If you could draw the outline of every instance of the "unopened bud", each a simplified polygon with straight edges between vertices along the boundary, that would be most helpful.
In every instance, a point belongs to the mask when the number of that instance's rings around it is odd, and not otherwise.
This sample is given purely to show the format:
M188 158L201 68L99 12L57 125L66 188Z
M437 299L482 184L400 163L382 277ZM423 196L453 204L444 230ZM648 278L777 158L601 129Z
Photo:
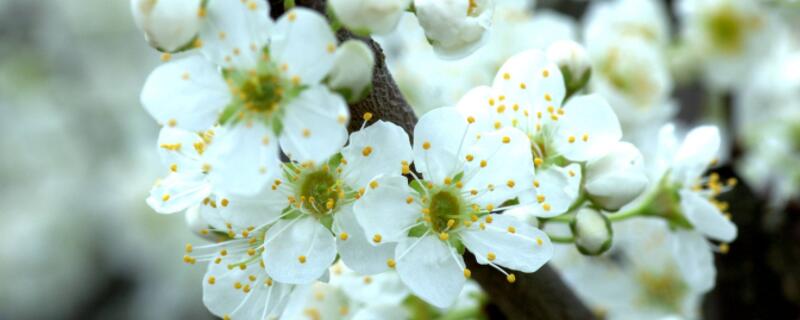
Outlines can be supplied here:
M201 0L131 0L131 8L135 24L145 33L145 38L151 46L163 51L172 52L189 45L198 33L200 18Z
M602 213L596 210L587 208L583 208L578 211L570 224L573 235L577 249L583 254L588 255L598 255L608 250L612 244L613 232L609 219Z
M374 62L374 54L366 44L361 41L355 40L348 40L339 46L334 57L334 64L328 75L327 82L331 88L341 93L350 102L356 102L368 94L372 81Z
M551 44L547 50L547 58L558 66L564 77L565 85L569 93L577 92L587 84L591 74L591 64L586 50L583 46L576 42L571 40L562 40Z
M486 38L490 27L494 8L493 0L415 0L414 4L416 15L425 32L427 38L440 57L455 59L463 57L477 50Z
M643 157L637 148L628 142L617 142L605 156L588 162L585 171L585 189L593 203L609 211L616 211L636 198L644 191L648 184L648 179L644 168Z
M337 18L345 27L358 34L385 34L394 30L403 14L410 4L411 0L329 0L329 4Z

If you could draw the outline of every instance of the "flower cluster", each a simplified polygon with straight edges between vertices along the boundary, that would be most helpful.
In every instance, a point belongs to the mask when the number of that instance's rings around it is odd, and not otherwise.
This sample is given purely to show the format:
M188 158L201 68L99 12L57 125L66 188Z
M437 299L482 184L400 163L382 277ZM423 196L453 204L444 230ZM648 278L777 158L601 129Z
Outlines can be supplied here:
M696 127L679 145L670 124L660 130L657 155L648 166L638 146L623 139L623 125L649 118L636 108L656 109L667 104L670 81L664 68L660 49L667 34L662 20L610 18L608 8L595 9L587 34L596 34L586 48L573 40L556 41L546 48L524 50L505 59L490 84L471 88L453 105L423 113L410 136L399 126L365 113L352 122L349 106L369 94L375 55L365 43L351 40L340 45L331 26L341 24L358 34L385 33L393 30L410 1L330 0L328 16L287 3L287 11L273 22L268 2L262 1L133 1L133 11L149 42L164 52L162 64L147 79L141 94L142 106L162 126L157 145L167 175L155 183L146 202L159 214L185 212L190 229L213 244L186 247L185 263L208 265L203 282L203 301L211 312L223 318L330 317L361 319L388 312L406 318L398 305L410 293L439 309L455 305L472 274L467 261L495 269L511 285L521 274L535 272L554 257L555 243L570 243L583 255L600 255L612 247L615 223L635 217L653 217L676 231L677 246L708 260L711 246L724 253L737 235L719 195L737 182L704 173L714 163L721 144L720 132L713 126ZM437 53L448 56L471 52L481 43L493 10L492 1L414 0L414 13ZM369 298L362 295L370 290L353 284L365 276L394 289ZM619 31L612 42L600 36ZM659 15L657 7L649 7L648 14Z

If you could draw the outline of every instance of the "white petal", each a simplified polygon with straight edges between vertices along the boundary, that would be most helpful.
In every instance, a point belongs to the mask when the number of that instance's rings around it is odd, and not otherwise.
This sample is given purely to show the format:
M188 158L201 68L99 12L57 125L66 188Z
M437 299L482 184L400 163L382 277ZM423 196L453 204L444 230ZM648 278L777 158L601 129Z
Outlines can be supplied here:
M164 126L160 131L158 139L158 151L163 164L178 171L185 172L199 171L201 164L199 161L201 157L193 146L196 143L202 141L201 137L197 133L167 126Z
M535 272L553 256L553 247L550 240L544 232L518 220L513 217L495 214L490 214L494 218L490 224L481 219L485 228L481 229L480 224L474 223L467 229L459 233L464 244L475 256L477 262L484 265L489 263L488 257L490 253L495 256L492 263L511 269L523 272Z
M702 126L694 129L689 132L675 155L674 160L673 174L677 180L687 184L700 177L703 173L710 165L717 155L721 143L719 130L714 126Z
M246 1L210 1L207 6L206 15L201 22L199 38L202 42L201 51L211 60L221 66L247 70L255 67L262 54L262 50L267 43L272 26L272 22L269 13L269 3L262 1L250 0Z
M681 206L687 219L693 225L695 229L706 236L719 241L730 242L736 238L737 234L737 227L721 213L719 209L706 199L694 192L685 189L680 191L681 202Z
M414 130L414 164L416 169L423 174L425 180L441 183L447 177L451 178L457 173L463 170L464 154L466 154L468 144L473 141L468 132L468 120L454 108L439 108L428 112L420 118Z
M376 245L371 244L372 240L367 238L362 228L358 223L351 206L344 206L335 216L334 223L337 227L337 248L343 263L349 268L362 275L368 275L377 274L388 270L387 260L394 257L395 243L387 243ZM345 241L342 237L343 232L348 235Z
M211 186L206 182L205 175L201 173L171 173L163 179L157 182L155 186L151 189L150 194L146 201L153 210L159 213L166 214L178 212L199 204L211 193Z
M270 53L277 62L287 66L287 72L290 77L299 77L302 84L315 84L324 78L333 65L334 55L337 41L325 17L311 10L303 8L296 8L287 12L278 19L271 40Z
M474 120L471 126L476 132L487 132L495 130L495 123L499 121L501 128L510 125L510 114L515 113L512 108L504 103L499 101L499 96L503 94L492 88L487 86L479 86L470 90L465 94L461 98L456 105L456 109L469 121ZM516 114L521 114L522 110L517 109ZM503 108L498 110L502 104ZM504 112L497 112L501 110Z
M716 270L712 251L708 242L702 235L695 232L690 232L679 230L672 234L673 248L675 256L680 260L678 266L685 280L685 282L698 292L704 293L713 288L716 277Z
M413 293L427 302L439 308L446 308L453 304L461 291L466 280L463 274L464 261L459 254L445 242L439 240L437 236L428 236L421 238L406 238L398 244L395 255L399 257L396 268L401 279Z
M352 320L372 320L376 319L391 320L405 320L410 318L409 312L406 308L399 305L371 305L373 306L368 306L360 310L354 314Z
M266 272L276 280L282 282L296 284L303 284L310 283L320 278L325 273L336 257L335 241L331 232L315 219L311 217L303 217L294 219L281 220L269 229L265 240L263 257Z
M472 161L462 160L466 165L464 177L464 190L479 190L478 195L469 199L469 201L485 206L491 204L496 207L504 202L513 198L532 185L534 173L534 166L530 149L530 142L527 136L520 130L513 128L503 128L499 130L485 134L472 146L468 150L466 159L472 156Z
M542 171L537 172L536 176L532 184L533 188L520 195L520 202L531 206L532 211L535 216L547 218L557 216L566 212L575 200L578 194L571 191L572 180L568 173L562 172L559 167L553 166Z
M278 315L282 310L282 302L290 292L291 286L274 281L269 286L264 282L269 279L263 270L255 266L242 270L238 268L228 269L228 264L247 259L246 255L236 255L218 264L210 262L206 274L203 279L203 301L207 308L214 314L221 317L228 316L234 319L256 319L261 318L265 315ZM246 293L241 289L236 289L237 282L243 287L248 284L250 292ZM251 275L255 276L255 282L248 279ZM209 280L212 276L214 280Z
M267 187L259 193L252 196L233 196L226 198L218 198L217 205L220 211L220 214L224 221L231 224L233 230L238 233L245 229L259 227L276 221L281 215L284 209L289 205L287 193ZM221 201L225 201L224 205Z
M373 189L369 187L364 195L355 202L353 209L358 222L363 228L367 238L372 239L379 234L383 242L394 242L406 237L407 228L415 223L421 216L421 208L417 201L408 204L407 200L414 192L408 185L406 178L402 176L390 176L376 179L377 187Z
M375 177L381 175L398 175L402 173L402 161L410 165L413 155L408 136L402 128L392 123L379 120L366 128L351 134L349 144L341 152L346 163L343 168L343 176L348 185L354 188L364 187Z
M564 108L565 114L557 122L559 127L556 134L553 138L556 150L570 160L577 161L586 161L602 156L607 152L608 146L612 145L621 139L622 133L618 119L613 110L602 97L593 94L584 96L578 96L571 98Z
M225 130L218 131L207 151L210 163L209 175L215 188L222 190L226 193L245 195L251 195L259 192L266 183L280 173L280 161L278 153L278 144L270 129L261 125L251 125L237 124L229 127Z
M216 121L219 113L232 99L227 85L215 66L201 56L191 56L186 58L170 62L157 67L148 77L142 90L140 98L141 102L150 115L158 122L165 125L174 125L192 131L199 131L209 129Z
M293 160L299 162L313 161L318 164L325 161L340 150L347 140L347 131L346 127L349 116L349 112L345 101L337 94L331 92L323 86L317 86L306 89L286 106L286 113L283 118L283 131L280 136L280 145L284 152Z

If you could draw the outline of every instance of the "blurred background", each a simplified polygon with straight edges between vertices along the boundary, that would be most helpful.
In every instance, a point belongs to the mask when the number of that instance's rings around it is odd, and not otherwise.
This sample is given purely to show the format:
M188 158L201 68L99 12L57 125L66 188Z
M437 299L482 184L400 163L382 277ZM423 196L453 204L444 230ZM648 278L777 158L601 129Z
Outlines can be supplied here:
M200 292L204 266L187 266L181 260L184 244L197 239L186 228L182 215L157 215L143 202L153 181L163 173L156 155L157 126L139 104L139 92L149 72L160 63L160 54L149 47L131 20L128 0L40 1L0 0L0 151L0 274L6 275L0 289L0 319L192 319L211 318L202 303ZM765 89L744 95L740 90L697 75L700 71L680 66L692 57L666 48L674 58L668 62L675 82L665 89L672 110L644 127L658 127L662 120L677 119L687 126L712 120L725 128L728 149L727 164L718 170L723 177L740 177L743 182L724 199L730 202L740 234L727 255L717 255L717 286L708 295L697 295L698 314L711 319L736 318L800 319L800 206L796 187L800 184L800 131L790 131L777 148L762 150L770 138L739 131L762 132L762 125L773 126L782 118L788 128L800 127L798 120L767 108L774 104L791 109L800 107L800 83L793 87L777 76L783 70L794 70L788 76L800 74L800 68L791 69L790 65L750 66L743 75L762 81L742 86ZM418 26L403 21L397 34L381 39L396 79L418 112L453 103L469 87L490 82L497 67L510 55L526 48L545 47L557 39L581 39L587 33L585 23L590 1L540 1L535 10L530 2L519 0L498 0L493 38L470 58L456 62L441 62L427 48ZM782 21L784 38L769 43L793 42L780 49L771 48L757 56L760 61L777 61L771 53L784 52L790 56L798 50L797 6L777 1L764 1ZM667 34L678 34L680 19L671 2L659 3L666 15ZM563 261L558 265L570 280L582 279L584 266ZM656 283L656 296L668 300L678 289ZM770 177L775 173L789 177L788 183L771 179L748 179L744 176ZM629 140L646 139L649 133L643 129L640 136L627 136ZM580 295L599 306L591 291ZM770 91L780 83L786 88L779 92ZM743 115L743 110L752 112L764 118ZM593 272L594 278L614 275ZM757 70L773 70L765 75L757 75ZM600 316L608 313L600 307L595 308Z

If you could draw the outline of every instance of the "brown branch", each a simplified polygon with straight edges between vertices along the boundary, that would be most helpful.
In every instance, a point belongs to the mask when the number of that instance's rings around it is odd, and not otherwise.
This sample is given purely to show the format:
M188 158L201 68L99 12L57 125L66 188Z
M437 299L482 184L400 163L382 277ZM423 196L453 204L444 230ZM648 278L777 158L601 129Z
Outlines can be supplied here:
M594 315L588 309L562 280L556 271L546 265L536 272L528 274L516 273L517 281L510 285L503 276L493 268L475 263L474 257L468 253L465 257L473 277L487 293L491 302L497 305L508 319L593 319ZM350 106L352 119L349 125L349 131L360 129L362 121L361 116L366 112L372 113L375 118L392 122L402 127L413 139L413 129L417 119L411 107L405 100L391 75L385 62L383 51L376 42L368 38L360 38L343 29L336 34L340 41L357 38L368 44L372 48L376 59L371 93L363 100ZM297 4L314 9L320 12L325 13L325 0L296 0ZM273 4L272 16L279 16L282 11L276 3L281 0L270 0Z

